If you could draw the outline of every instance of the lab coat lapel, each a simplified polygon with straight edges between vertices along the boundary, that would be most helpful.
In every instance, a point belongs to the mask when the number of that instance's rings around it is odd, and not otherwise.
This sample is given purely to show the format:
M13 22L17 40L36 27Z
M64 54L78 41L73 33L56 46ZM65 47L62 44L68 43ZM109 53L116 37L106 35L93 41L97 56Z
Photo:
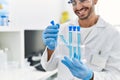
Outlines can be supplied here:
M84 42L86 45L88 43L96 37L101 33L102 35L102 31L105 31L103 29L105 28L105 24L104 19L103 21L100 17L98 21L94 26L91 26L96 28L93 28L91 32L90 32L88 36Z

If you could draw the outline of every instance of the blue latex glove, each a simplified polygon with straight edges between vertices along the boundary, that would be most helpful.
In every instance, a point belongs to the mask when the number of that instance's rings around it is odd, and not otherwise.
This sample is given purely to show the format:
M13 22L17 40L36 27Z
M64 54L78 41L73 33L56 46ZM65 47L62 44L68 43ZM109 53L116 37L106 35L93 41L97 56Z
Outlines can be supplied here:
M67 66L70 71L71 71L72 75L80 79L85 80L90 80L92 78L93 74L92 70L90 69L84 64L80 61L78 56L77 56L75 52L73 59L72 57L72 60L65 56L64 59L63 61L62 59L62 63Z
M57 44L58 30L59 32L58 28L59 30L59 24L55 24L54 21L51 21L51 24L53 24L49 26L44 30L42 34L42 38L44 43L48 48L48 49L53 50L56 48Z

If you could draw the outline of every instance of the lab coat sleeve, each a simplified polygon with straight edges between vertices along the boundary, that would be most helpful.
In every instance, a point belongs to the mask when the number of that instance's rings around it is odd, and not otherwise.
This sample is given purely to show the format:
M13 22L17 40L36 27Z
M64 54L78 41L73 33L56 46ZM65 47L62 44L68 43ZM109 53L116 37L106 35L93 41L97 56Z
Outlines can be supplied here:
M54 52L51 56L50 60L48 62L47 57L48 59L47 47L46 48L41 58L41 63L43 68L47 71L51 71L56 69L58 64L58 59L59 58L55 57L56 49Z
M48 57L47 52L47 48L45 48L45 52L44 50L42 57L41 58L41 63L43 68L46 69L47 63L47 57L48 59L47 55Z
M48 55L47 50L47 46L43 54L41 59L41 63L44 69L48 71L50 71L56 69L57 69L60 59L59 50L60 43L61 41L58 35L58 43L59 43L56 48L49 61L47 61ZM60 35L64 29L64 26L68 25L66 24L63 25L62 24L59 30L59 33L58 34Z
M110 54L106 64L106 66L104 70L97 72L98 71L94 71L94 80L120 80L120 41L119 43L120 39L120 35L114 35L113 39L114 37L114 39L112 47L110 51Z

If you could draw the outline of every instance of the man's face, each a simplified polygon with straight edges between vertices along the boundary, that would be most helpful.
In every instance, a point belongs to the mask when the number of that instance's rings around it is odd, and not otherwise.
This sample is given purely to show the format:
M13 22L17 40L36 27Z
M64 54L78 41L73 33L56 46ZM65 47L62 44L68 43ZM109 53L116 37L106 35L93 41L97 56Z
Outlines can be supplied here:
M89 18L89 17L92 13L93 11L94 13L94 7L93 0L73 0L72 2L74 13L78 16L80 20L84 20Z

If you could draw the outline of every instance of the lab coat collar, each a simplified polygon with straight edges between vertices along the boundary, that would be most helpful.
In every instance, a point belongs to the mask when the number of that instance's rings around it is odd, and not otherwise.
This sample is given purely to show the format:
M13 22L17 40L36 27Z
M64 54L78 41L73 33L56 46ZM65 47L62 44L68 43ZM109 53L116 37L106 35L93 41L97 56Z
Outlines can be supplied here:
M90 27L94 27L92 31L90 33L86 39L83 44L87 44L88 43L100 34L97 33L102 33L103 29L108 26L108 23L107 23L99 16L98 20L96 24ZM78 18L77 18L69 23L71 24L69 25L77 25L75 26L79 25L78 20Z
M83 44L87 44L88 43L100 34L97 33L102 33L104 28L108 25L107 24L100 16L96 24L91 27L94 27L92 31L90 33L86 39Z
M97 28L102 28L106 26L106 22L99 16L98 20L96 24L91 27L95 27L94 26ZM79 25L78 20L78 18L75 19L77 20L72 21L72 25ZM74 23L74 21L75 21L75 22Z
M102 28L106 26L107 25L105 21L99 16L97 23L94 25L92 25L97 27L95 28Z

